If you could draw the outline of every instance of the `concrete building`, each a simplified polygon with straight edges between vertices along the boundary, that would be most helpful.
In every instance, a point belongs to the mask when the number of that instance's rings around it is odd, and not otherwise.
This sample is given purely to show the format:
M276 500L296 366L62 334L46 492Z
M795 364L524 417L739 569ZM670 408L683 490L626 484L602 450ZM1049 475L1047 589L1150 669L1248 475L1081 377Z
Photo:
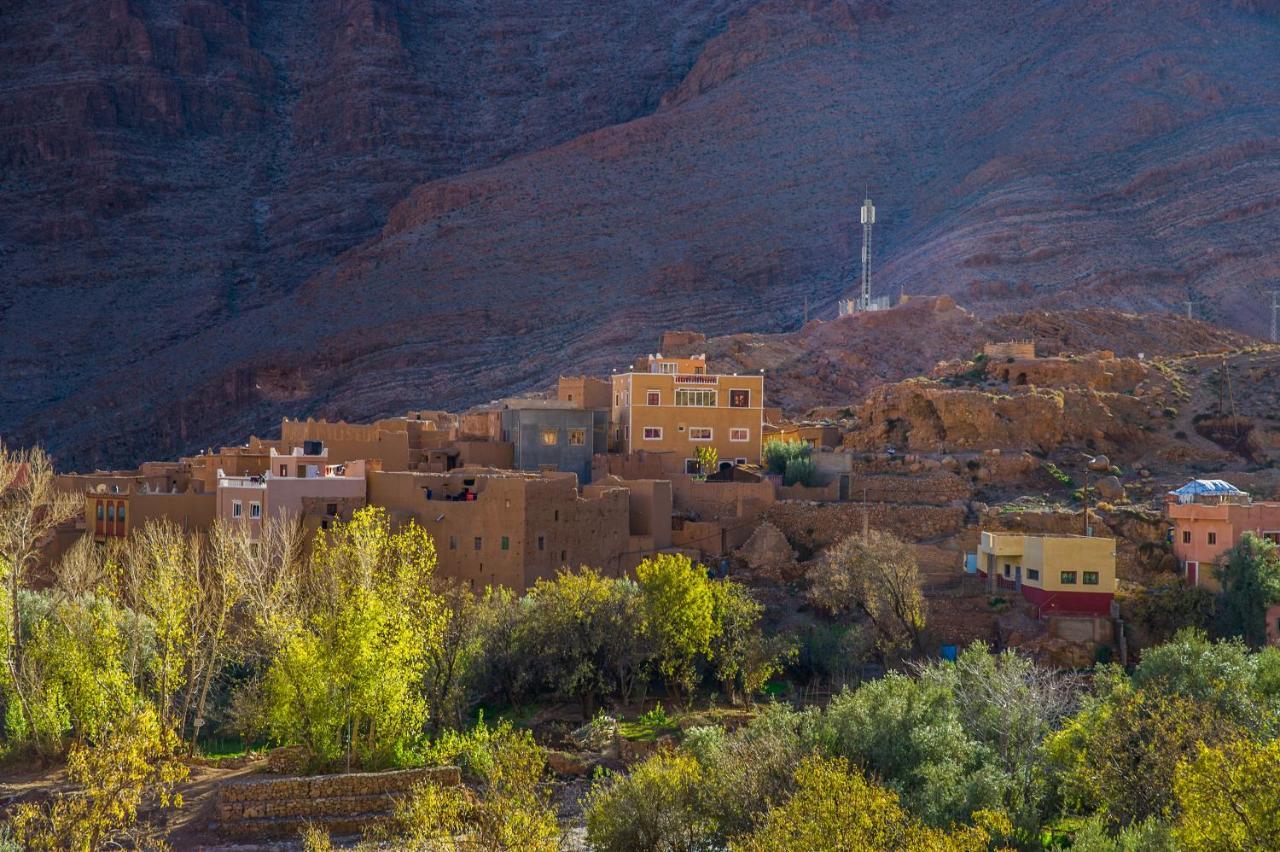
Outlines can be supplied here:
M524 471L541 471L552 470L575 473L580 484L591 482L593 454L603 447L607 437L608 411L582 408L572 403L558 400L514 399L502 402L499 407L500 441L513 446L513 468Z
M264 474L252 476L220 476L217 491L217 517L223 521L247 524L252 534L257 536L265 519L302 516L307 510L323 512L326 519L337 519L364 505L366 494L366 461L350 461L340 465L328 464L327 449L311 447L312 453L298 447L286 455L271 449L269 470Z
M699 447L715 447L722 466L759 462L763 424L763 375L732 376L707 374L705 356L670 359L659 354L638 360L635 371L612 376L611 443L615 451L626 454L642 452L666 454L667 463L681 472L692 473L697 471L696 452Z
M1171 525L1172 551L1182 567L1187 584L1219 591L1220 585L1212 568L1223 554L1236 545L1245 532L1253 532L1280 544L1280 502L1256 502L1245 492L1223 480L1194 480L1168 494L1166 500L1166 515Z
M460 580L477 590L499 584L522 592L541 578L553 578L561 569L591 566L610 576L621 576L645 556L670 545L671 491L668 483L651 483L646 487L624 487L611 483L585 486L579 494L575 476L563 473L536 474L524 472L461 468L447 473L370 472L368 502L387 508L393 519L402 523L413 520L431 534L436 543L439 576Z
M1018 591L1042 613L1108 614L1116 590L1115 539L1072 535L1027 535L1014 533L982 532L977 557L977 573L998 587Z

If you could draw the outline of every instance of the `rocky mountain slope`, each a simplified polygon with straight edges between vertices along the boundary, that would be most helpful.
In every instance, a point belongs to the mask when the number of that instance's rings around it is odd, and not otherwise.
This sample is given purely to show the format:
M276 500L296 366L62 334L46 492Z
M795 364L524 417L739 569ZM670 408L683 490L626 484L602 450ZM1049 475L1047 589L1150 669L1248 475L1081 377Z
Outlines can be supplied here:
M981 313L1098 304L1165 312L1192 294L1200 315L1256 334L1264 328L1258 288L1280 271L1274 240L1280 179L1280 3L1195 0L933 3L926 0L560 3L222 0L25 1L0 14L0 251L0 435L50 444L64 464L85 465L164 455L265 428L282 413L366 417L419 405L458 405L533 386L552 373L620 364L666 326L769 331L797 327L806 296L816 316L856 270L856 202L867 182L880 207L876 281L881 292L952 293Z

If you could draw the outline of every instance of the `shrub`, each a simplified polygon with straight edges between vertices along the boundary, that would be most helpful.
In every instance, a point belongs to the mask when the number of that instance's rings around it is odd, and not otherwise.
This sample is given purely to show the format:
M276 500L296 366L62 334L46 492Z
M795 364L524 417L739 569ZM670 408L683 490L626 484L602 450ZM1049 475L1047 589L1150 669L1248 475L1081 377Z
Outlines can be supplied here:
M812 486L816 479L816 466L813 460L809 458L794 458L787 461L784 476L784 485L794 485L799 484L805 486Z
M785 475L788 462L794 459L806 459L810 456L812 449L807 443L797 440L770 439L764 442L762 450L762 458L769 473Z

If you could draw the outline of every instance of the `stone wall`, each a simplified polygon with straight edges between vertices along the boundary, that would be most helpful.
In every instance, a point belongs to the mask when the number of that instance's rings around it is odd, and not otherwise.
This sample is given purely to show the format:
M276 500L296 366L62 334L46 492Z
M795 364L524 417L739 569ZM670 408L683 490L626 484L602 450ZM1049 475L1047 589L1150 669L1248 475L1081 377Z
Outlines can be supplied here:
M219 785L216 795L214 823L211 827L217 834L230 839L256 839L296 837L308 823L313 823L336 835L355 834L366 828L389 819L397 801L409 795L414 788L423 783L451 786L462 784L459 767L435 767L376 773L353 773L307 777L266 778L227 782Z
M863 525L863 506L855 503L809 503L786 501L774 504L765 515L766 520L778 527L805 559L845 536L861 532ZM866 506L870 529L886 531L912 542L934 540L957 534L964 526L966 511L960 506L896 505L880 503L871 503Z

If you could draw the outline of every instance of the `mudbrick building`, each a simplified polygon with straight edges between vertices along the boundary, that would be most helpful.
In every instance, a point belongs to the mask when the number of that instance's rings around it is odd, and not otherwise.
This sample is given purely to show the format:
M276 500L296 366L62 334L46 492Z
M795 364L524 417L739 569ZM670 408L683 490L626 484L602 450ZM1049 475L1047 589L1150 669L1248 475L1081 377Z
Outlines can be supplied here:
M682 358L658 355L638 359L633 371L612 376L611 443L614 450L627 455L641 452L663 454L668 472L697 473L696 451L701 447L715 448L722 468L760 461L764 395L762 375L716 375L707 373L705 356Z
M285 454L270 450L268 471L264 474L248 476L220 475L216 494L218 518L225 522L248 524L252 535L258 535L264 522L271 518L298 518L308 510L322 512L326 518L334 520L343 517L342 508L348 512L363 505L366 495L366 461L350 461L340 465L328 464L327 449L313 445Z
M670 546L671 489L668 482L652 482L635 487L606 483L579 488L572 473L533 473L487 469L466 469L440 473L370 471L368 482L369 503L387 508L395 522L413 521L430 533L436 544L439 576L460 580L476 590L496 584L523 591L542 578L553 578L559 570L590 566L612 576L620 576L644 558Z

